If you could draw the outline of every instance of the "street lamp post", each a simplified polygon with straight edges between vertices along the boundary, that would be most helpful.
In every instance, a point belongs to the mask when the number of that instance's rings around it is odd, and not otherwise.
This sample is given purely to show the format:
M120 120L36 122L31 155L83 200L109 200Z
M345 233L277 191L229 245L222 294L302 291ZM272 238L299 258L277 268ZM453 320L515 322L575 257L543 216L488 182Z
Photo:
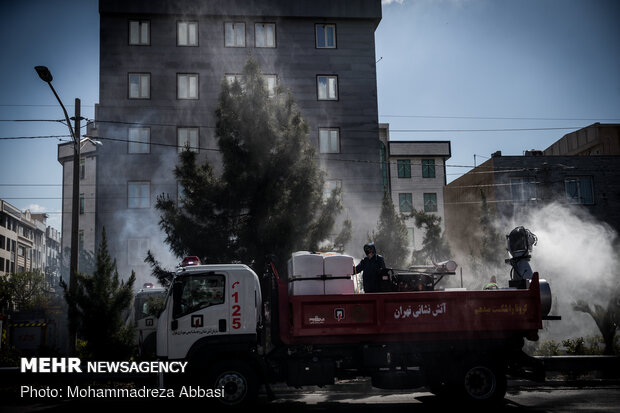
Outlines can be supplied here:
M79 97L75 99L75 115L74 119L75 125L73 129L66 109L51 83L53 79L52 75L48 68L44 66L36 66L35 69L42 80L48 84L59 103L62 109L73 140L74 153L73 158L73 175L71 223L71 237L70 258L69 281L69 293L73 298L76 291L76 276L78 269L78 248L79 216L79 179L80 157L80 122L81 118L80 111L81 106ZM76 310L73 300L69 300L68 316L69 330L69 353L74 356L76 348L76 333L77 329Z

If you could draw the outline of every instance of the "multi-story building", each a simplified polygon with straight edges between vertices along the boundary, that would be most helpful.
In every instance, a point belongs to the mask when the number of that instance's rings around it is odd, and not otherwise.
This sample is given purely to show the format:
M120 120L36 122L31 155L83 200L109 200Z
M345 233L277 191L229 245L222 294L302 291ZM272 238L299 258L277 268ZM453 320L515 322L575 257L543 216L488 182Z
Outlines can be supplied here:
M620 124L602 124L597 122L589 126L567 134L543 151L544 155L552 156L565 155L620 155Z
M96 249L96 238L95 221L96 217L97 155L98 141L91 139L83 139L80 145L79 190L79 202L78 249L94 253ZM73 188L73 169L74 155L73 142L67 142L58 145L58 160L63 169L63 195L61 233L61 252L70 251L71 243L72 210ZM93 137L98 133L94 123L88 123L87 128L87 135ZM99 185L106 185L102 181Z
M32 213L28 210L22 212L7 202L0 200L0 274L5 274L37 270L45 271L48 266L48 238L47 233L53 229L46 226L47 215L43 213ZM53 247L52 242L49 247Z
M545 156L542 151L526 151L525 156L503 156L498 151L487 161L447 185L444 190L446 218L446 230L452 245L467 253L478 250L479 242L471 235L479 233L482 197L484 195L492 215L499 219L506 219L517 222L528 213L541 208L545 205L554 202L572 206L587 211L590 215L614 228L616 232L620 232L620 156Z
M446 169L446 162L451 156L451 146L450 141L390 141L389 136L389 124L380 124L380 133L381 141L385 148L385 161L382 176L384 176L384 186L391 197L397 211L406 216L405 223L408 231L410 247L416 250L421 249L425 230L416 228L415 219L409 216L413 210L435 214L441 218L441 225L444 229L444 209L443 188L447 184Z
M250 55L257 61L270 87L278 84L290 90L310 128L309 139L317 148L318 163L327 173L326 189L341 186L346 215L354 222L354 243L358 247L364 243L367 232L376 225L383 194L379 158L379 153L374 32L381 19L381 2L377 0L340 1L316 0L293 1L273 0L245 2L228 0L157 2L145 0L116 1L100 0L100 101L96 108L99 136L104 144L97 152L96 237L105 228L111 255L115 257L120 271L125 277L132 268L138 273L138 286L151 269L143 262L147 251L151 249L161 261L176 264L178 260L170 256L158 223L160 218L154 207L157 195L164 194L176 199L179 188L172 172L180 151L187 143L203 160L218 161L215 133L216 118L215 111L222 81L238 76Z

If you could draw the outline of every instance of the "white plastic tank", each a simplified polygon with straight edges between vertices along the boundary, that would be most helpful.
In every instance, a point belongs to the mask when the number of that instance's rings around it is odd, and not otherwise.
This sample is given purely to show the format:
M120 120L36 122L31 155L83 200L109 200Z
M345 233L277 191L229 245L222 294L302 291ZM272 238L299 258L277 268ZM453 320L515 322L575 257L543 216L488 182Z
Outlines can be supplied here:
M300 251L292 254L291 258L288 262L288 271L289 295L321 295L325 294L323 276L324 272L323 261L323 256L305 251Z

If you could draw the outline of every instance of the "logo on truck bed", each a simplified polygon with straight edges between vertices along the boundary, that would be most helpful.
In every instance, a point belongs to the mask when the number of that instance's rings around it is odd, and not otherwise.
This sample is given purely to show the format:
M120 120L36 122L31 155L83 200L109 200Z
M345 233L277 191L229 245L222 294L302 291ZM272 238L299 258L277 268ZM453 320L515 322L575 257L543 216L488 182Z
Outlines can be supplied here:
M334 318L339 322L345 319L345 312L344 308L336 308L334 311Z

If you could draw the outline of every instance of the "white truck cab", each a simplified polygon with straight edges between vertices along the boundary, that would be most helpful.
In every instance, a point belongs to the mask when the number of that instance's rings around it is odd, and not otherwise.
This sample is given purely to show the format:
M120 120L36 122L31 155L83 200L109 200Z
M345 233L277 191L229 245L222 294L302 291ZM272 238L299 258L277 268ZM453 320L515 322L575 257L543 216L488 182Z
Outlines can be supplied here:
M216 342L232 338L256 341L257 333L261 320L262 297L258 277L254 271L246 265L235 264L223 265L188 265L179 269L169 290L164 310L158 319L157 332L157 356L170 359L185 359L190 357L192 352Z
M135 342L140 357L154 356L155 352L156 332L158 316L158 310L152 306L156 306L165 299L167 292L166 288L155 288L152 283L146 283L136 294L134 300L134 320Z

